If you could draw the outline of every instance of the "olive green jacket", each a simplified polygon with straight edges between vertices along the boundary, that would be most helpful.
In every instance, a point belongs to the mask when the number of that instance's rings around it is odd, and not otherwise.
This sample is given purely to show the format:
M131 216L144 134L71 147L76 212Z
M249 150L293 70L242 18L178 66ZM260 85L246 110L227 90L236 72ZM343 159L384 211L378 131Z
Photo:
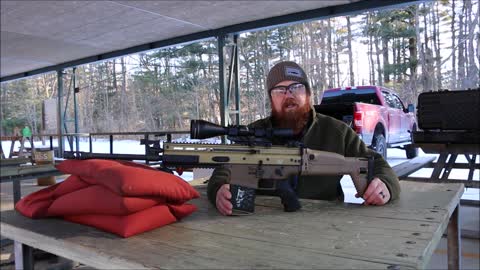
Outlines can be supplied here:
M387 162L376 152L366 147L364 143L351 128L344 123L331 117L312 112L313 116L303 132L303 136L300 140L306 148L337 153L347 157L364 157L368 155L374 156L374 177L377 177L385 183L389 190L391 195L391 200L395 200L399 197L400 189L398 178ZM301 176L298 180L296 191L297 195L301 198L327 200L344 200L344 195L340 183L341 176ZM216 194L221 185L229 182L229 172L221 168L217 168L213 173L208 183L207 194L211 203L215 205ZM263 128L272 128L272 119L270 117L256 121L250 125L250 127ZM277 139L272 144L284 144Z

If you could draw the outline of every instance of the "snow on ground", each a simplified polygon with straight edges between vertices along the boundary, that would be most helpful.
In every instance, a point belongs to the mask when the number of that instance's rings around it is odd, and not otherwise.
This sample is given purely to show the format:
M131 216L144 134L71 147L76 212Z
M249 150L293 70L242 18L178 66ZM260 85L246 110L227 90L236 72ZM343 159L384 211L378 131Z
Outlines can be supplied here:
M144 154L144 145L140 145L139 140L115 140L114 143L113 152L117 154ZM362 203L363 199L354 197L356 191L349 176L344 176L341 181L342 186L345 194L345 201L353 203ZM405 151L398 149L388 149L387 158L388 163L392 166L394 166L408 160L405 155ZM98 153L109 153L110 149L109 142L107 139L97 139L93 141L93 152ZM480 200L480 189L466 188L464 193L461 199L476 200ZM468 169L453 169L450 175L450 179L468 179ZM433 170L432 168L424 168L411 175L413 177L424 177L428 178L431 174ZM80 151L89 151L89 147L88 140L82 138L79 143L80 147ZM181 177L188 182L193 179L193 173L189 172L184 172ZM12 143L8 141L2 141L2 149L8 152ZM35 141L35 147L48 147L49 145L48 140L44 146L40 141ZM467 163L466 157L462 155L457 157L457 162ZM425 154L420 148L419 152L419 156L434 156L438 158L438 155L432 154ZM478 181L480 179L479 170L474 171L473 179ZM19 146L19 142L16 142L15 147L15 151L18 151ZM70 150L67 141L65 143L66 150ZM480 163L480 156L477 156L476 162ZM53 143L55 147L58 143L54 141ZM26 146L30 146L27 141Z

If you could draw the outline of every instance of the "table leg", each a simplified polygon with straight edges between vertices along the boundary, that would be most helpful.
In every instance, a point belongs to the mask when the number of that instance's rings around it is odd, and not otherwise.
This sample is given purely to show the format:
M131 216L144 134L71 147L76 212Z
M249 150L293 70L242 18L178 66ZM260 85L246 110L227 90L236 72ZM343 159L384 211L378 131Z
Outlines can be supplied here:
M447 164L444 169L444 171L442 175L442 179L444 180L448 179L450 173L456 160L457 156L457 154L450 154L450 157Z
M442 171L445 166L445 163L447 159L448 155L449 154L445 152L441 152L439 157L434 167L434 169L432 173L431 178L433 181L438 180Z
M14 244L15 270L33 270L34 268L33 255L33 248L29 246L23 244L19 242L15 241Z
M448 269L452 270L453 269L461 269L461 241L459 209L460 205L458 205L455 209L450 218L447 230L447 241L448 265Z
M473 177L474 169L475 171L476 154L473 154L471 158L470 155L466 154L465 155L465 156L468 162L469 166L469 171L468 180L471 181L472 181Z
M14 204L16 204L21 198L21 189L20 180L13 180L12 186L13 184L13 190Z

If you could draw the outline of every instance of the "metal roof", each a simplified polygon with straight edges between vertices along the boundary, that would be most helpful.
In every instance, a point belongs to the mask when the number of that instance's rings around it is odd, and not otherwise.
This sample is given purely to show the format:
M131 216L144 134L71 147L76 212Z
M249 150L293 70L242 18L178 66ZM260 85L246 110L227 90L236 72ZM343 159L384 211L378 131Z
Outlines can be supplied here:
M315 1L1 1L1 58L0 81L6 81L124 55L217 36L222 34L235 33L289 23L347 14L387 6L416 2L412 0L319 0Z

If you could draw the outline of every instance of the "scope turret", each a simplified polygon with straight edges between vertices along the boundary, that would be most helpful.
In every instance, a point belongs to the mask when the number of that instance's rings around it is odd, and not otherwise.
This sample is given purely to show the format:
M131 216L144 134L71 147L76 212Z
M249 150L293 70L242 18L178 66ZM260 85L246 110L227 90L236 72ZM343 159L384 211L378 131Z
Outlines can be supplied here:
M191 139L204 139L213 137L226 135L230 137L248 137L265 138L269 139L273 137L293 138L293 130L284 128L251 128L247 126L240 125L224 127L213 123L202 120L191 120L190 135Z

